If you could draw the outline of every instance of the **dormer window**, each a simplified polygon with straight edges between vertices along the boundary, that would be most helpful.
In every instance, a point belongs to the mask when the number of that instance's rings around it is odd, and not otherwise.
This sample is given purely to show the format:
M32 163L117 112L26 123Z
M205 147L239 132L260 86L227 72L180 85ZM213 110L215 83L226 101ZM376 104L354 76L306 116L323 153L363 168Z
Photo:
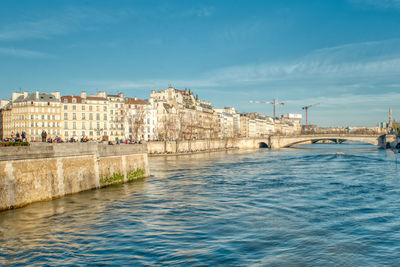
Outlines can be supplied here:
M76 98L73 98L72 101L72 103L76 103L77 102Z
M64 103L68 103L68 99L66 97L64 100Z

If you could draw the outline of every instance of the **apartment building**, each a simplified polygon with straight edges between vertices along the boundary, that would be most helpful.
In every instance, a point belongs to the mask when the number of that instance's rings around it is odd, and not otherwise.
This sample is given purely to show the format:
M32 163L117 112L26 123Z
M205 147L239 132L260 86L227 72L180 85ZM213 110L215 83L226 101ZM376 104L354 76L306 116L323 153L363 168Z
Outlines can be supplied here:
M99 92L96 97L102 98L106 98L108 102L109 130L109 140L113 141L126 139L125 127L124 122L128 112L128 108L125 101L125 97L123 93L116 95L110 94L106 94L106 92Z
M6 138L15 137L19 133L25 132L28 141L40 141L42 132L45 131L47 134L47 138L54 138L57 136L61 135L61 112L60 94L59 92L47 93L41 93L37 91L30 93L26 91L22 93L17 92L13 93L11 100L2 100L1 117L1 124L2 138Z
M158 124L157 117L157 111L153 105L152 100L148 101L138 99L136 98L126 98L127 112L124 118L125 134L125 139L132 139L136 141L143 141L141 140L149 141L158 139L157 124Z
M87 138L91 140L108 140L108 100L105 98L92 95L87 97L87 93L83 91L80 96L71 95L62 97L61 101L62 105L63 135L64 140L79 140L82 138Z

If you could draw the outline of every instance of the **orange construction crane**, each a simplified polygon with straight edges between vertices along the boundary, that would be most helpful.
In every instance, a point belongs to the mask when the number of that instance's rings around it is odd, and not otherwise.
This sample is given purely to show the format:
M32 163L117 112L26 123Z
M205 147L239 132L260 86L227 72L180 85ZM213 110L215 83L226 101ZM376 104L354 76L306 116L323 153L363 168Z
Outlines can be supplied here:
M274 98L274 100L269 102L267 101L256 101L250 100L249 103L253 103L266 104L272 104L273 106L273 118L276 118L276 104L283 105L286 103L282 102L277 102Z
M308 105L301 108L304 110L305 110L306 120L306 130L308 130L308 109L311 107L319 105L321 103L315 103L317 104Z

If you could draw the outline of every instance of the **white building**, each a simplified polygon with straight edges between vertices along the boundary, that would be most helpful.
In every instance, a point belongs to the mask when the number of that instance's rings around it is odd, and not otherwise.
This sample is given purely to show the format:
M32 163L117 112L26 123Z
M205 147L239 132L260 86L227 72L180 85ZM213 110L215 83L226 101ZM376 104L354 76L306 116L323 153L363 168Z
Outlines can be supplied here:
M138 99L136 98L127 98L126 101L127 108L128 108L124 123L125 127L125 139L133 139L136 141L146 141L157 140L158 138L157 123L158 125L157 115L157 111L153 104L154 104L152 98L148 101Z

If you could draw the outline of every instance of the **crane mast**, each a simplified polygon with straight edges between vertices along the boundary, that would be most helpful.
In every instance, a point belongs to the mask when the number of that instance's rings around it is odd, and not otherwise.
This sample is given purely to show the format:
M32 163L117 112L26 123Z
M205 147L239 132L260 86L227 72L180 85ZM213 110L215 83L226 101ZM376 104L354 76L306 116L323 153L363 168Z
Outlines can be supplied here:
M301 108L304 110L305 110L306 120L306 130L308 130L308 109L311 107L319 105L319 103L315 103L317 104L308 105Z
M284 106L282 105L286 104L283 102L279 102L275 100L277 99L272 99L274 100L269 102L267 101L254 101L252 100L248 102L250 103L267 104L272 104L273 106L273 118L276 118L276 104Z

